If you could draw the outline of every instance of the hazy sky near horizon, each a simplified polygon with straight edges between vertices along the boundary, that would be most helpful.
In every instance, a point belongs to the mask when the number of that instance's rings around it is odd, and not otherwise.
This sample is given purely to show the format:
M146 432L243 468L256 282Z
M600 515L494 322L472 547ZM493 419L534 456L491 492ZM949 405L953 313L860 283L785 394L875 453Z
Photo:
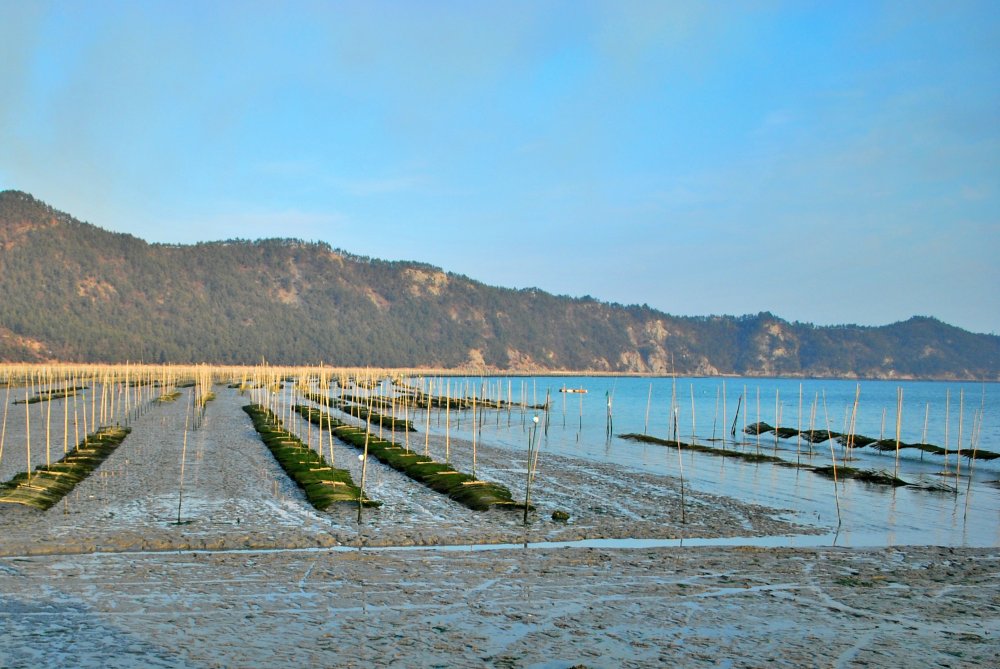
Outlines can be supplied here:
M668 2L111 2L0 2L0 189L21 189L84 221L156 242L185 243L232 238L292 237L320 241L359 255L427 262L490 284L648 305L677 315L742 314L768 310L788 320L879 325L927 314L975 332L1000 332L1000 2L981 2Z

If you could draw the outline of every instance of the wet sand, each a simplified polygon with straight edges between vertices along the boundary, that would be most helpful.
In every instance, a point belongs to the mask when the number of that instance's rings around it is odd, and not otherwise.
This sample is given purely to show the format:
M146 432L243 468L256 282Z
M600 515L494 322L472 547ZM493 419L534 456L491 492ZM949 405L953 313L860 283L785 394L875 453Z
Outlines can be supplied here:
M1000 660L1000 557L995 549L900 547L875 549L710 547L650 548L520 548L461 550L425 547L606 538L749 537L827 533L788 512L685 490L683 524L679 480L544 453L532 496L537 507L526 533L519 510L471 512L372 460L367 489L384 507L366 511L359 526L355 507L316 512L276 465L240 408L248 399L221 389L202 426L188 435L182 498L179 494L184 402L156 407L132 421L133 432L104 465L61 503L46 513L0 504L0 667L71 666L458 666L483 667L752 666L995 666ZM482 445L476 454L479 477L503 483L523 497L524 456ZM361 480L357 452L334 442L334 460ZM10 425L1 472L17 468L17 420ZM471 470L471 445L452 440L450 457L459 469ZM313 428L312 437L328 455L329 442ZM571 513L567 523L550 519L556 509ZM410 447L423 450L423 434L415 433ZM431 443L432 456L443 458L443 443ZM307 439L308 425L297 420L298 433Z

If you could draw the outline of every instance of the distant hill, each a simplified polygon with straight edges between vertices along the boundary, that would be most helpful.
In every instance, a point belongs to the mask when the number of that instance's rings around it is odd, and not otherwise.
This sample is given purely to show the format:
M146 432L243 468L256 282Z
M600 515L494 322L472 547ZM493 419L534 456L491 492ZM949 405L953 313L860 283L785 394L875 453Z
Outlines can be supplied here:
M1000 337L970 333L924 316L882 327L822 327L785 321L769 313L746 316L679 317L641 306L610 305L591 298L558 297L536 289L515 290L491 286L418 262L390 262L355 256L321 244L289 240L235 240L180 246L155 244L85 224L17 190L0 192L0 359L7 361L176 362L313 364L321 361L337 365L476 367L510 371L573 370L699 374L846 376L894 378L1000 379Z

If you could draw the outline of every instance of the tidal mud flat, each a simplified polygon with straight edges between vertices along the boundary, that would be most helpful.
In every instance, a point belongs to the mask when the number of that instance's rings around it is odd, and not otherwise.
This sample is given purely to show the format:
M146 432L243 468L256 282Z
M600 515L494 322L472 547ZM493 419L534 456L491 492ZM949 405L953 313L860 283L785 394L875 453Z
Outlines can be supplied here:
M544 456L531 498L536 507L526 530L518 510L471 511L393 471L370 461L366 493L383 504L357 518L357 507L339 505L321 513L312 508L264 447L241 408L247 399L225 389L209 407L202 425L183 442L184 402L160 406L131 421L132 433L98 470L49 512L0 504L0 667L71 666L414 666L468 667L766 666L995 666L1000 660L1000 556L991 548L901 547L871 549L799 548L741 546L738 537L798 536L828 532L791 513L685 489L683 520L679 480L564 456ZM468 545L592 539L694 539L734 537L732 546L670 547L538 547L472 548ZM523 495L524 456L486 444L477 449L479 475ZM361 479L356 450L334 442L334 461ZM471 445L452 439L451 459L466 469ZM18 446L9 442L3 468L17 468ZM290 426L307 440L310 428L303 420ZM556 509L570 513L569 522L551 520ZM183 491L181 495L181 456L185 446ZM312 428L313 443L326 434Z

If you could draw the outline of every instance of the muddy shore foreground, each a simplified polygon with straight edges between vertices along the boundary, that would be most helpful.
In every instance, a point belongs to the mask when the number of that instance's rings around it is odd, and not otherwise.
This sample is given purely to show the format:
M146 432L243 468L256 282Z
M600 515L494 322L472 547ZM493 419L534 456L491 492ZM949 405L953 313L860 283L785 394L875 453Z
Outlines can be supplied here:
M1000 557L995 549L900 547L878 549L709 547L693 548L514 548L478 551L412 547L604 538L749 537L826 532L787 513L686 490L683 518L678 481L563 457L543 459L530 528L512 510L469 511L389 470L372 465L368 490L384 504L357 520L355 508L315 512L277 466L238 407L246 401L234 392L221 392L200 429L190 435L180 496L182 403L147 413L133 422L133 433L102 467L59 505L44 513L18 507L0 508L0 667L70 666L119 667L342 666L541 667L766 666L995 666L1000 660ZM480 476L518 489L525 463L504 449L485 446L477 452ZM356 453L336 443L337 465L359 469ZM461 469L470 449L455 442L451 460ZM2 467L15 468L18 448L9 442ZM551 520L554 509L570 512L569 523Z

